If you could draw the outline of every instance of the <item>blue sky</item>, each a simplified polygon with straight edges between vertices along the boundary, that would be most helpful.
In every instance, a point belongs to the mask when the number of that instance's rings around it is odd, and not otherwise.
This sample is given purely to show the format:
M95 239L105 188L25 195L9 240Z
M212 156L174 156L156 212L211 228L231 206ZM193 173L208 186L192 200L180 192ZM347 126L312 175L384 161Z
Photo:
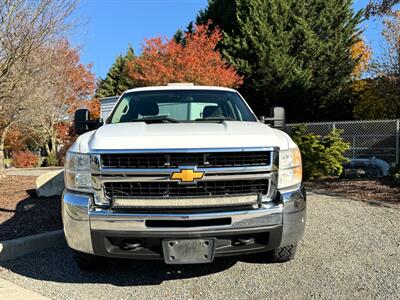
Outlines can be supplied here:
M178 28L185 28L190 21L194 19L199 10L206 7L208 0L83 0L75 14L76 18L88 19L88 24L71 36L74 45L81 45L81 61L86 64L93 63L93 72L100 77L104 77L117 55L125 52L130 43L139 54L143 39L160 35L170 37L175 33ZM365 29L364 38L372 48L374 54L378 53L382 39L380 35L381 26L377 20L365 22L361 25ZM354 0L354 8L357 10L366 6L368 0Z

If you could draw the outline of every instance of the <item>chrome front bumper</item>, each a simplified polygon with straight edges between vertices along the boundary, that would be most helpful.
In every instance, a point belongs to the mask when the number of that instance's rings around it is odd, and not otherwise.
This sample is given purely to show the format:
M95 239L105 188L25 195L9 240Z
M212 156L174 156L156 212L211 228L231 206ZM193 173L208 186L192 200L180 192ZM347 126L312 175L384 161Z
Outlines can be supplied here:
M280 241L280 247L293 244L302 238L305 226L306 202L305 192L303 186L293 189L280 191L280 201L264 203L261 208L243 211L229 211L209 213L154 214L146 213L137 214L129 213L117 213L107 209L92 208L93 196L64 191L62 199L62 212L65 236L69 246L76 250L87 253L95 254L92 236L93 232L111 232L117 234L121 233L134 235L161 237L166 234L178 237L196 235L200 232L210 236L220 233L228 233L269 230L278 227L282 229L282 235ZM146 227L146 222L151 220L164 221L180 221L221 219L230 218L230 224L226 225L195 227Z

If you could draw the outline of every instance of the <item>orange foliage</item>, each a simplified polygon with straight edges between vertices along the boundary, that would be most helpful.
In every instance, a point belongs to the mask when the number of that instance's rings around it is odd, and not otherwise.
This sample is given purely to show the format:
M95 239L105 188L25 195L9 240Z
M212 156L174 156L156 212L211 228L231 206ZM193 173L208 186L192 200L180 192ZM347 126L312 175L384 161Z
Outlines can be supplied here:
M213 31L209 31L209 25L197 25L194 34L187 33L185 46L171 39L163 39L159 37L146 40L142 54L127 63L128 73L133 80L141 82L142 85L164 85L171 82L190 82L201 85L209 85L233 87L239 87L243 82L243 78L237 74L234 68L226 63L222 58L220 53L216 48L217 43L221 40L222 36L221 31L217 28Z
M91 112L95 115L97 114L95 107L89 100L93 96L95 89L95 77L91 70L92 65L85 65L80 62L80 57L77 49L71 47L68 41L61 41L53 50L52 62L49 68L50 75L52 78L52 84L51 88L54 93L45 105L49 105L43 121L47 126L55 129L55 133L58 141L65 145L69 145L74 138L70 125L62 121L69 115L70 120L76 109L90 105L93 107ZM69 107L66 113L64 107ZM52 148L56 148L56 145L52 145ZM52 134L47 137L50 139Z
M93 99L88 101L86 101L86 108L90 111L90 115L92 119L96 119L100 118L100 103L98 99L96 98Z
M84 106L86 101L91 98L95 90L95 77L91 70L92 65L84 65L80 63L80 57L77 49L71 47L67 41L63 41L58 44L55 50L54 61L51 66L50 72L54 72L51 75L53 79L53 89L56 96L54 100L57 105L69 105L69 109L68 112L72 114L77 108Z
M371 49L367 46L363 40L359 40L359 41L352 45L351 52L353 59L359 60L353 71L353 77L358 78L360 77L363 72L367 71L369 62L371 58Z
M13 155L12 165L15 167L20 168L37 167L38 165L39 157L29 151L18 151L17 153Z
M8 149L15 151L19 151L25 149L26 147L26 139L23 135L18 127L14 127L10 130L9 130L6 136L5 144L5 148Z
M68 144L70 139L71 139L72 133L72 127L70 124L66 123L59 123L55 125L55 128L57 136L57 140L61 142L63 144Z

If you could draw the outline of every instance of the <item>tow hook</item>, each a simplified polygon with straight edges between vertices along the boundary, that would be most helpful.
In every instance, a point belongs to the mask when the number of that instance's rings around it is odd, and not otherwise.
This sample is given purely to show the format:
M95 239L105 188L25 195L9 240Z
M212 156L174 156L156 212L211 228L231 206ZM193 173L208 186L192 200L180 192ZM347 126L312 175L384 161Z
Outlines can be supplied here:
M232 243L236 246L248 245L249 244L254 243L254 238L247 236L243 237L238 237L234 243Z
M141 244L139 243L130 243L126 242L121 248L124 250L138 250L143 248Z

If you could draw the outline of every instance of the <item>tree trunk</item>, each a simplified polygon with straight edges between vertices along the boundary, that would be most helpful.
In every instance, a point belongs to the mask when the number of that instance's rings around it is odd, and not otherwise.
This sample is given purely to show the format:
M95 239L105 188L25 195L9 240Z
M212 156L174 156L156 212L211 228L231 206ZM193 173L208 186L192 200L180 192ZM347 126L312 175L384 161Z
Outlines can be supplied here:
M45 146L48 157L47 162L49 166L54 166L58 165L57 156L57 140L56 131L52 131L54 132L51 132L50 138L46 144Z
M51 152L50 150L49 143L46 143L45 146L45 148L47 156L50 156Z
M54 131L51 137L50 143L51 147L51 154L55 156L53 157L57 157L57 145L58 147L57 141L56 132Z
M4 154L5 142L7 134L11 125L12 124L10 124L5 127L4 128L0 138L0 178L3 177L5 177L6 174L5 173Z

